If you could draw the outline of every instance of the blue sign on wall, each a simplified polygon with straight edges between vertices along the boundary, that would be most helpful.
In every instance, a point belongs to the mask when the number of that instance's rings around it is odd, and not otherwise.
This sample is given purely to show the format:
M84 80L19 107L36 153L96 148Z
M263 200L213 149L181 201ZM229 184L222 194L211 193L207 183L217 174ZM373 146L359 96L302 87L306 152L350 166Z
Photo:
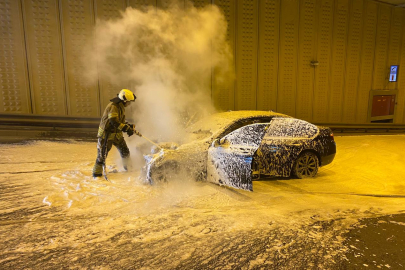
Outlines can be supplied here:
M396 65L391 65L390 69L390 73L389 80L391 82L395 82L397 81L398 67L400 66Z

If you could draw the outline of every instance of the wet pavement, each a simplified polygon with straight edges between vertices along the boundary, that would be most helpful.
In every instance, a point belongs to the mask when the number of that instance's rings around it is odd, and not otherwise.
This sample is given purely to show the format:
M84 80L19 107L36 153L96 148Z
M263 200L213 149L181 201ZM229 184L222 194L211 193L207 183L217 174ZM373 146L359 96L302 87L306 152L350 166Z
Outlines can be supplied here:
M150 186L139 180L139 166L130 172L122 171L118 154L114 149L107 160L110 182L91 178L91 169L96 156L96 143L69 141L62 142L36 141L19 144L0 144L0 269L234 269L403 269L403 260L405 217L405 161L402 155L405 144L405 135L388 135L383 136L354 136L336 137L337 155L333 163L320 169L318 177L311 179L266 179L253 182L253 193L180 178L169 183ZM136 147L130 147L135 160L139 164Z
M405 269L405 233L404 229L405 223L405 215L392 215L375 218L363 219L351 227L353 227L346 236L345 245L349 247L349 251L346 255L346 262L342 266L347 269Z

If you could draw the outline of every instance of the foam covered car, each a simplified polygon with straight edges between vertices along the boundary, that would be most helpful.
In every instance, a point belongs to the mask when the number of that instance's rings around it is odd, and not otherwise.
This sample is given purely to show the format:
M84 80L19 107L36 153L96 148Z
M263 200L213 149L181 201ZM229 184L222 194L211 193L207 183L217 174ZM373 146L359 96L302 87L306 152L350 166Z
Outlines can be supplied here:
M319 167L331 163L336 153L336 145L330 128L317 126L290 116L274 112L254 111L235 111L233 112L217 113L190 126L187 130L191 141L180 146L167 143L163 145L171 145L156 153L146 156L147 163L145 167L146 180L151 183L171 178L182 172L198 180L205 180L215 183L241 189L252 190L252 180L265 176L272 176L289 177L292 173L299 178L314 177L317 173Z

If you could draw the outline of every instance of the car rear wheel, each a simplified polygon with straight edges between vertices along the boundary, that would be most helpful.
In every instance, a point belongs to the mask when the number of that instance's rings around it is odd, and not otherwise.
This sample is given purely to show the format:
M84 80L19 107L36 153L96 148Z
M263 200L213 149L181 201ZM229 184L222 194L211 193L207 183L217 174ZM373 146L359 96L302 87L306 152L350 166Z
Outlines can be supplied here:
M317 155L311 152L305 152L299 156L296 161L294 165L294 173L298 178L303 179L301 178L315 177L317 173L319 165L319 161Z

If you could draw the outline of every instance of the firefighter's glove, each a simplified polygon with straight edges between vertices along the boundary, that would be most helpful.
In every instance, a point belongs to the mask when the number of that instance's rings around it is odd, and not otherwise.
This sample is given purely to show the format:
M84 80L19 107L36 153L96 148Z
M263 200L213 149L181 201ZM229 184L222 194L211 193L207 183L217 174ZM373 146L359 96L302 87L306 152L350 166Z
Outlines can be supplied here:
M127 133L127 134L129 137L133 135L134 134L135 126L136 125L126 124L125 125L122 130Z
M127 133L128 137L132 136L134 133L132 129L128 130Z

